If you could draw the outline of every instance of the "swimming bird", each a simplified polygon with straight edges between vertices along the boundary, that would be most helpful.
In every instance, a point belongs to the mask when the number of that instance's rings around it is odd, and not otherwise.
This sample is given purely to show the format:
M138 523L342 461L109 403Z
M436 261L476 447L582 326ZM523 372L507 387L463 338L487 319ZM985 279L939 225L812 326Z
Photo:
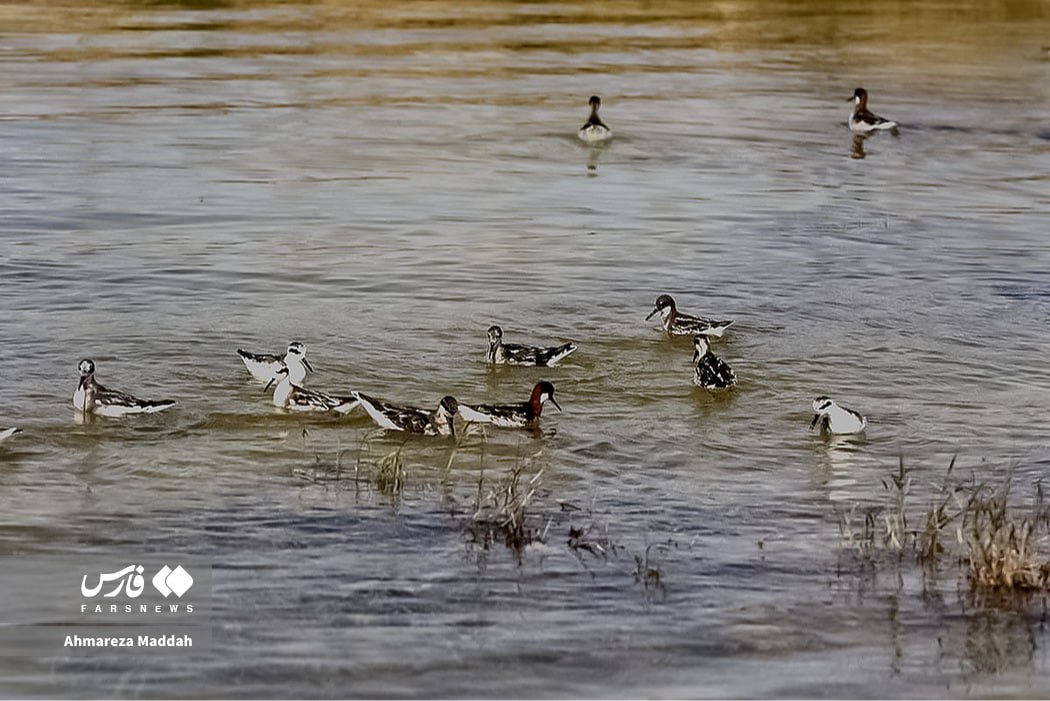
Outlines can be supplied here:
M536 384L528 401L515 404L495 405L491 404L471 405L459 404L459 415L468 422L488 423L505 428L517 428L535 425L539 421L545 402L549 400L561 412L561 408L554 396L554 387L550 382L542 381Z
M838 405L832 400L825 396L819 396L813 402L814 416L810 426L810 430L817 426L819 420L821 433L840 434L856 434L864 431L867 424L867 418L855 411Z
M697 334L694 338L694 353L693 360L695 368L694 384L708 390L726 389L735 385L736 381L735 373L727 363L713 354L710 349L710 340L704 335Z
M718 321L690 315L678 311L674 300L670 295L662 294L656 300L654 308L646 318L646 321L659 312L665 332L672 336L681 336L702 334L708 336L721 337L727 328L733 324L735 320L722 320Z
M566 343L560 346L552 347L536 347L517 344L503 344L503 330L498 325L493 325L488 330L489 348L487 357L489 363L532 366L553 366L578 349L577 345L573 343Z
M0 429L0 444L9 438L20 432L23 430L16 427L10 427L12 428Z
M273 397L274 406L296 412L323 412L332 411L342 414L346 414L353 410L359 403L354 396L334 396L326 393L304 388L294 383L291 378L291 365L276 369L275 376L266 386L266 391L276 382Z
M300 385L305 381L306 371L314 371L306 357L305 344L293 340L289 345L285 354L259 354L237 349L238 354L249 372L258 382L267 382L278 379L275 372L281 367L288 366L291 372L291 381L295 384Z
M397 406L384 401L359 392L353 392L354 396L376 424L385 429L435 436L455 436L454 418L459 408L458 402L452 396L444 396L434 411L406 406Z
M169 408L176 403L172 400L143 400L122 392L106 389L95 380L95 363L89 359L84 359L79 364L80 380L72 399L74 408L83 413L91 413L106 417L120 417L131 414L154 413Z
M867 107L868 94L866 89L857 87L854 92L853 96L847 100L854 103L849 122L849 126L852 131L861 133L879 130L887 130L896 128L900 125L894 121L886 119L869 111Z
M598 114L601 103L600 96L590 96L589 103L591 107L591 113L586 123L580 127L577 133L580 139L589 143L598 143L612 138L612 132L607 125L603 123Z

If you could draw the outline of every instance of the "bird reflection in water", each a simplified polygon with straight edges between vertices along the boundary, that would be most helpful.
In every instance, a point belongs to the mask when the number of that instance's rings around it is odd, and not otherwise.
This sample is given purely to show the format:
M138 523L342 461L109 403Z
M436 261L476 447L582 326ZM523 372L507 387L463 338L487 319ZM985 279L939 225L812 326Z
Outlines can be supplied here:
M604 143L598 143L587 146L587 175L595 178L598 174L598 164L603 152L607 148L608 144Z
M867 135L855 134L852 137L852 149L851 156L855 159L864 159L866 156L864 145Z

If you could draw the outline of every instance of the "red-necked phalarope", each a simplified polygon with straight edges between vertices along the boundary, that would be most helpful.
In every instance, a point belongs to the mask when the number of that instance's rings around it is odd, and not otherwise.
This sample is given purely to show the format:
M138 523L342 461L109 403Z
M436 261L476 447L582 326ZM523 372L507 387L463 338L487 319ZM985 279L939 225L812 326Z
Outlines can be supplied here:
M736 384L736 377L731 367L724 361L716 356L711 352L709 339L704 335L695 335L694 340L694 353L693 360L695 368L694 384L703 388L711 390L720 389L726 389Z
M19 428L15 427L10 427L12 428L0 429L0 443L23 431Z
M119 417L132 414L153 413L169 408L176 403L172 400L143 400L121 392L108 389L97 383L94 376L95 365L91 359L84 359L79 363L80 380L72 400L74 408L81 412L107 417Z
M820 423L820 433L841 434L856 434L864 431L867 425L867 418L857 412L847 408L839 406L827 396L819 396L813 402L814 416L810 426L810 431Z
M591 96L588 103L591 107L591 113L586 123L578 130L577 134L580 139L589 143L595 143L605 141L612 137L612 132L607 125L603 123L598 115L598 112L601 105L601 99L597 96Z
M266 386L266 391L276 381L273 397L274 406L291 411L302 412L323 412L332 411L342 414L346 414L353 410L359 403L354 396L346 397L334 396L326 393L307 389L297 385L291 380L290 366L276 369L275 376Z
M522 403L502 405L496 405L486 404L469 406L459 403L459 415L468 422L490 423L496 426L506 428L517 428L531 426L538 422L541 415L544 403L549 399L560 412L561 408L554 397L554 387L550 382L542 381L534 386L530 399Z
M294 384L301 385L305 380L306 372L314 370L306 357L306 347L300 342L294 341L289 344L286 354L258 354L239 349L237 351L247 369L255 380L265 383L277 379L276 372L279 368L288 366L291 374L291 380Z
M488 330L489 348L487 358L489 363L534 366L553 366L572 353L579 347L573 343L568 343L555 347L536 347L517 344L503 344L503 332L500 326L493 325Z
M871 112L867 108L868 92L863 88L856 88L852 97L847 100L854 103L849 122L849 126L852 131L861 133L879 130L887 130L899 127L897 122L886 119Z
M431 411L421 408L397 406L359 392L353 392L354 396L376 424L385 429L435 436L455 436L454 418L459 408L457 400L450 396L443 397L435 410Z
M674 299L669 295L664 294L659 296L656 300L654 309L647 315L646 321L659 312L664 330L671 336L690 336L701 334L720 338L728 327L733 324L735 320L725 320L717 321L678 312Z

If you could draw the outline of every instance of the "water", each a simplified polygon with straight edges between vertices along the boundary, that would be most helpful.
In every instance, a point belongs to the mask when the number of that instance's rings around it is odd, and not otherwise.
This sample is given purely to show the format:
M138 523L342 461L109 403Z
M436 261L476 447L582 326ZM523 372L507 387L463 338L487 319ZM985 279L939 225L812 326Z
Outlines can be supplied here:
M840 550L835 509L882 499L881 481L904 455L920 483L939 481L951 456L984 479L1014 461L1019 485L1047 476L1050 326L1050 143L1046 8L1039 3L659 3L267 3L192 1L7 5L1 8L0 248L0 422L26 431L1 449L0 552L8 555L156 550L202 553L215 562L214 654L192 660L4 660L6 696L877 696L1050 695L1043 606L985 607L967 602L952 577L925 594L913 568L865 574ZM564 412L544 414L543 436L500 430L464 442L447 471L451 442L372 435L367 420L278 416L240 366L233 349L279 350L292 338L307 342L317 389L365 391L429 407L445 392L470 401L524 398L538 378L553 381ZM481 468L490 484L524 461L528 478L543 468L532 512L547 541L520 552L476 546L465 531ZM738 320L715 350L737 369L739 389L720 397L692 388L689 341L664 339L644 317L664 291L686 310ZM101 383L180 404L157 417L76 424L69 403L80 357L94 358ZM365 463L403 445L405 489L303 483L292 471L355 456L366 434ZM485 328L499 322L510 340L578 341L582 349L558 369L485 369ZM826 393L871 417L866 440L827 443L807 433L812 397ZM871 107L905 126L856 144L843 125L857 84L871 91ZM590 94L600 94L615 140L595 151L574 139ZM613 551L606 560L567 547L569 527L591 526ZM660 583L639 582L634 570L647 548Z

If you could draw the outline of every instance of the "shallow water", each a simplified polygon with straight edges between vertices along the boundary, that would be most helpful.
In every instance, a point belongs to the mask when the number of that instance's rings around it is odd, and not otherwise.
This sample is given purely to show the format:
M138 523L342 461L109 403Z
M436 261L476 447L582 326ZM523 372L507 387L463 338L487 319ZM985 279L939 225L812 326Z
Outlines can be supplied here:
M136 548L204 554L214 561L214 654L185 660L0 660L4 696L902 696L1050 695L1044 609L971 606L948 580L931 596L910 573L858 572L841 553L834 509L881 499L881 481L903 455L920 482L939 481L951 456L983 478L1012 462L1023 485L1048 473L1050 222L1050 22L1041 3L894 3L876 2L464 3L219 2L27 3L0 6L0 213L1 422L26 431L0 448L0 554L121 552ZM314 388L363 391L426 406L447 392L463 400L523 399L537 379L552 380L564 412L544 414L543 435L496 430L464 440L447 471L451 442L374 435L367 420L279 416L239 364L234 348L277 352L292 338L307 342ZM480 474L493 481L525 460L527 477L543 468L533 512L547 539L520 552L476 546L464 529ZM736 392L715 397L692 386L689 340L667 340L645 316L662 292L673 293L684 310L737 319L716 349L741 378ZM130 420L76 423L69 402L80 357L94 358L102 384L180 403L172 412ZM344 451L350 464L366 436L365 463L402 445L408 473L402 494L382 493L372 484L311 485L292 474ZM557 369L486 369L485 328L500 322L509 341L577 341L581 349ZM866 440L826 442L807 432L812 397L826 393L871 417ZM869 88L872 108L904 125L856 144L844 123L857 84ZM596 150L575 140L590 93L600 94L615 140ZM567 548L569 526L586 525L616 547L606 560ZM661 582L648 588L633 575L647 547Z

